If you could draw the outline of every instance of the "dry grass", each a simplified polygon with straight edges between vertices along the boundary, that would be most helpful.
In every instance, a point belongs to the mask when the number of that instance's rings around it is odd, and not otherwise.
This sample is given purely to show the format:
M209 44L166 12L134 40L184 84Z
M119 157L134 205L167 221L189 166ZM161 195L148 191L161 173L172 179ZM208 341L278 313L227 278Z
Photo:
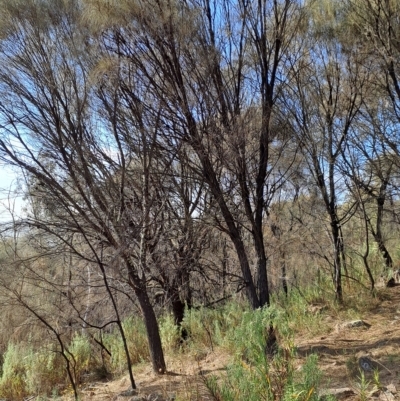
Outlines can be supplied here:
M324 331L311 338L305 338L304 334L310 334L305 328L294 335L294 341L297 351L295 366L299 369L303 364L307 355L314 353L319 354L319 367L325 374L324 387L329 388L350 387L354 393L346 396L349 401L360 400L360 374L357 363L359 356L367 354L382 366L379 373L379 381L382 386L393 385L400 390L400 286L382 291L379 297L371 300L363 309L360 299L347 309L341 308L323 310L320 317ZM204 378L213 375L225 376L225 368L232 357L226 348L220 347L212 351L204 346L200 353L192 349L187 353L170 352L167 356L168 374L163 376L155 375L152 371L150 365L144 363L135 367L135 378L142 393L147 394L156 392L165 396L175 393L179 401L205 401L213 398L204 383ZM101 401L112 400L130 385L127 376L107 383L94 383L82 390L82 401ZM370 329L360 328L333 330L337 324L355 316L371 324ZM365 382L371 389L374 385L373 374L366 374Z

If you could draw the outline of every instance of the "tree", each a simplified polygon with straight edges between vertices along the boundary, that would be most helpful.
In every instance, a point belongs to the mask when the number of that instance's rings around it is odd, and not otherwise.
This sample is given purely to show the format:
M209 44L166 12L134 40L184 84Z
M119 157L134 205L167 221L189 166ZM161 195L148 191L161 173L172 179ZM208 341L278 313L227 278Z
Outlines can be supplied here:
M40 215L32 213L20 223L55 235L67 245L72 245L67 239L78 235L91 250L101 274L105 277L107 265L97 256L106 253L121 270L121 275L132 288L141 307L148 335L150 352L154 370L161 373L166 371L156 317L147 292L145 240L151 221L150 209L153 205L148 184L149 177L146 169L153 158L151 140L157 133L157 126L146 126L150 142L144 142L138 151L134 138L141 139L144 134L143 127L131 126L133 137L121 136L115 125L115 118L105 122L103 115L96 113L96 106L103 99L94 96L96 89L90 75L98 61L98 49L85 28L79 21L81 12L79 2L33 2L23 4L5 3L1 31L1 59L4 67L0 74L0 91L2 95L0 106L2 137L0 141L0 159L19 168L35 182L37 200L45 210ZM135 185L141 187L141 213L137 213L131 197ZM143 161L143 173L128 168L136 160ZM132 387L136 385L131 375Z
M295 36L301 22L302 12L297 2L291 0L250 2L226 0L222 2L200 1L180 2L138 1L133 4L124 0L112 8L106 0L85 1L87 19L100 34L110 58L116 58L137 80L138 87L146 89L146 97L135 97L136 106L161 117L166 142L178 147L184 141L196 156L196 163L192 168L202 176L223 220L220 228L227 233L235 248L239 261L248 299L253 308L270 304L267 270L267 256L264 243L263 226L271 185L266 182L274 179L270 148L277 136L272 125L276 97L284 83L286 62L297 50ZM244 232L249 232L252 237L257 263L255 275L251 270L248 247L244 240ZM161 114L155 112L161 106Z
M339 211L340 197L344 190L343 182L340 178L340 166L342 154L346 146L354 120L360 109L362 103L366 72L362 68L361 63L356 60L354 54L340 42L341 36L337 37L339 20L335 17L323 24L316 18L312 20L307 52L298 67L293 69L294 84L288 91L283 101L284 111L291 116L292 132L297 134L309 171L321 194L329 221L331 239L333 250L333 279L337 300L343 303L342 283L342 270L345 266L345 256L342 226L351 215L352 206L340 216ZM317 6L316 13L320 11Z
M393 260L387 247L383 232L384 215L386 207L387 201L391 196L391 182L396 168L391 154L388 150L382 133L377 133L376 130L380 128L369 124L363 118L362 121L355 130L355 135L351 139L351 144L344 157L345 164L344 165L343 174L349 177L351 184L350 192L353 192L360 206L368 228L382 255L385 262L386 269L392 268L393 264ZM368 207L373 201L375 208Z
M376 105L380 103L382 112L386 122L391 121L391 126L386 125L383 134L386 142L396 156L395 162L399 164L399 145L397 129L392 129L400 122L400 98L399 67L396 61L400 54L399 27L398 14L400 10L399 2L392 0L368 0L364 1L350 0L348 4L348 24L351 28L353 33L359 38L358 46L366 55L364 62L373 72L373 79L369 84L380 97L370 100L367 107L373 105L376 111ZM380 126L380 115L378 114L375 123Z

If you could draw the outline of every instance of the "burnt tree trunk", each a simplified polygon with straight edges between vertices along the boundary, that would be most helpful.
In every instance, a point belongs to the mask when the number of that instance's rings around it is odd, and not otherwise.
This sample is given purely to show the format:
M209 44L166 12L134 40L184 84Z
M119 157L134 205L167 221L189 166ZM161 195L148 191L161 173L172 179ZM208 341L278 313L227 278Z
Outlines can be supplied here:
M135 285L134 290L139 302L142 312L147 334L150 355L153 371L160 374L164 374L166 372L166 368L158 324L154 310L147 293L146 288L141 285L139 286Z
M371 227L371 231L375 241L377 243L379 251L380 251L384 259L386 268L390 270L393 266L393 261L391 256L384 242L382 231L382 226L384 207L387 183L385 180L381 185L379 190L379 194L376 199L377 205L377 215L376 226L375 230Z
M336 295L336 299L340 304L343 303L342 277L343 245L343 240L340 234L340 228L338 220L336 213L331 213L330 217L331 219L331 229L334 248L334 286Z
M129 279L129 283L136 295L143 315L148 341L149 351L154 373L164 374L166 371L166 367L159 329L157 320L154 309L151 303L147 292L145 276L143 270L140 277L134 265L133 266L129 256L124 257L128 268Z
M182 328L182 323L184 318L185 308L191 309L192 303L192 296L190 286L189 277L189 273L186 268L178 271L176 277L175 277L171 286L167 292L169 300L170 299L174 320L175 325L177 325L180 330L180 335L182 342L188 338L188 334L186 329Z
M281 251L281 273L282 287L284 292L287 297L288 294L288 284L287 277L286 260L286 256L284 251Z

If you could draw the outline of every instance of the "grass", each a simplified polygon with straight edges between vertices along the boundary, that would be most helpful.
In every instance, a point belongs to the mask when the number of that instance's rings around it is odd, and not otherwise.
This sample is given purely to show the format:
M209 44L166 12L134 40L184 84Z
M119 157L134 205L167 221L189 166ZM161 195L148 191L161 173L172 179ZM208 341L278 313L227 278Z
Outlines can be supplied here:
M142 320L137 317L128 317L123 323L123 327L125 334L127 340L130 358L133 365L149 360L149 351L147 343L147 338L144 324ZM123 343L118 331L114 329L114 331L104 336L104 343L111 353L111 357L109 361L108 369L116 375L119 375L126 371L126 357Z
M2 373L0 381L0 397L8 399L19 400L31 394L46 394L51 393L60 383L65 384L65 371L63 362L61 356L52 349L51 345L47 345L35 350L30 344L19 344L9 343L6 351L3 357Z
M227 382L214 391L230 394L241 391L240 396L251 400L266 392L276 398L278 393L282 395L290 389L299 392L292 365L294 354L290 339L294 331L291 322L297 315L297 328L307 327L307 318L314 320L318 318L307 314L305 304L295 299L286 301L293 305L298 305L290 312L279 306L251 311L246 303L233 301L214 309L199 308L187 311L182 326L188 331L189 339L182 345L179 341L179 331L173 323L172 315L166 314L160 320L160 331L165 352L171 355L187 355L192 359L200 361L209 353L219 348L233 356L233 361L228 369ZM50 397L57 390L68 387L64 368L65 363L55 348L48 345L35 349L31 346L10 343L7 352L3 355L2 373L0 381L0 397L20 400L32 394ZM87 335L80 333L74 335L67 347L70 354L76 380L79 384L84 374L101 368L101 362L94 344ZM148 361L148 348L144 326L140 319L130 318L124 321L124 330L128 340L130 355L135 365ZM123 374L126 370L126 361L123 346L117 331L103 335L104 344L111 353L107 368L115 375ZM281 339L287 346L272 364L266 362L264 350L266 337L266 329L271 323L275 324L281 334ZM199 382L188 382L185 391L186 396L197 397ZM260 389L258 395L251 395L250 390L253 387ZM238 383L240 390L232 388L231 382ZM213 389L213 381L206 383Z
M205 384L216 400L225 401L254 400L289 400L318 401L318 388L321 382L321 373L318 368L318 359L311 354L300 369L296 365L296 351L293 338L300 335L306 338L326 333L329 329L324 321L327 315L348 319L360 318L365 311L371 308L371 295L366 291L359 291L357 297L347 298L344 306L336 305L332 296L327 298L323 288L311 287L300 291L292 290L288 297L280 293L273 296L271 307L251 311L246 302L234 300L214 308L199 307L186 311L182 327L188 332L188 338L182 345L178 331L171 314L165 314L159 320L160 332L164 349L169 356L176 359L180 357L199 361L218 349L232 356L226 371L217 376L202 377ZM8 398L16 401L33 394L50 397L68 386L65 373L65 364L54 345L48 343L38 348L32 345L10 343L4 354L0 379L0 398ZM79 383L83 375L103 369L117 376L126 373L126 359L119 333L115 330L103 335L102 341L111 354L105 363L100 356L99 348L86 334L76 334L66 346L73 357L75 375ZM136 317L125 319L123 326L128 341L130 356L134 365L145 363L150 360L145 329L142 320ZM278 334L280 348L273 358L265 355L265 344L267 337L267 329L272 323ZM187 378L177 399L197 399L201 387L198 381ZM348 368L354 372L354 361L348 360ZM360 398L364 390L364 381L360 379ZM321 307L315 312L309 306Z

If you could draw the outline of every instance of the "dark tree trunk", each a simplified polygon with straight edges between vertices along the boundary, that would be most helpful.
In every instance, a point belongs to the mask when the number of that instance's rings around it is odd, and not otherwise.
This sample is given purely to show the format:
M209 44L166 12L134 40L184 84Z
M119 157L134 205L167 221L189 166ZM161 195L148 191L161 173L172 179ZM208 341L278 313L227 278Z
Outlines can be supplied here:
M194 142L193 147L200 159L203 167L204 178L218 204L227 227L228 234L234 246L239 262L245 286L246 294L252 308L257 310L261 305L260 300L259 300L250 267L245 247L239 230L235 223L235 219L228 207L223 194L210 160L206 155L206 153L203 147ZM266 270L264 276L266 280Z
M391 269L393 266L393 261L389 252L385 245L382 233L382 226L383 214L384 210L385 196L387 184L385 181L381 186L378 198L376 199L377 203L377 211L376 230L372 230L372 234L378 246L378 248L382 255L385 261L385 265L387 269Z
M161 374L166 373L166 368L158 324L154 310L147 293L146 288L142 285L135 285L134 290L139 302L142 311L147 334L148 339L150 356L154 372Z
M168 298L170 299L174 318L174 322L180 329L180 336L182 341L186 340L188 336L186 329L182 328L182 323L184 318L185 308L190 309L192 305L191 292L189 281L189 273L186 269L183 271L179 271L171 286L168 290Z
M336 296L336 300L341 304L343 303L342 278L342 264L343 244L343 240L340 235L340 229L337 217L334 212L331 216L331 222L332 234L334 246L334 284Z
M244 245L240 237L241 236L231 235L231 238L236 250L237 255L238 255L243 277L245 284L245 289L247 297L253 309L256 309L262 306L259 300L251 273L250 267ZM266 277L266 271L265 274Z
M287 278L286 265L286 261L285 252L281 251L281 272L282 278L281 276L283 290L286 296L288 295L288 287Z
M260 301L260 306L270 306L270 301L268 284L267 265L267 259L265 253L259 255L258 260L258 264L257 268L258 274L258 293Z

